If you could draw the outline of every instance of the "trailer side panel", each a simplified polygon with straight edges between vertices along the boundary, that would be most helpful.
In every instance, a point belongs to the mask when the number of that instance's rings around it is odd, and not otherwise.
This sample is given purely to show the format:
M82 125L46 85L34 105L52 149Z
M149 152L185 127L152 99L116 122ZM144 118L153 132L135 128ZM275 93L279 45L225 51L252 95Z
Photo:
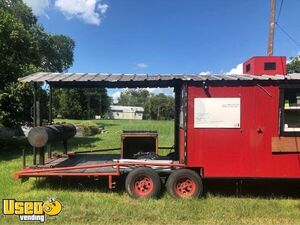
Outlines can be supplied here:
M300 178L300 157L299 153L272 153L272 137L279 137L279 87L275 85L263 86L257 85L255 86L211 86L207 92L201 87L193 86L189 86L188 107L188 131L187 166L192 167L203 167L204 175L208 177L249 177ZM194 98L207 98L209 97L214 98L240 98L241 105L240 110L240 128L194 128Z

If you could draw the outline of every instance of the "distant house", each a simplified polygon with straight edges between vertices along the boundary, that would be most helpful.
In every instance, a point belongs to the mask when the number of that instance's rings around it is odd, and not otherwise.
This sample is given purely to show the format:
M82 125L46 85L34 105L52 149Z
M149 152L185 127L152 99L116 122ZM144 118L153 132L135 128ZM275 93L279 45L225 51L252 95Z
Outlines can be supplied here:
M112 119L127 119L138 120L142 120L143 118L144 108L142 107L127 106L123 106L111 105L110 108L110 115Z

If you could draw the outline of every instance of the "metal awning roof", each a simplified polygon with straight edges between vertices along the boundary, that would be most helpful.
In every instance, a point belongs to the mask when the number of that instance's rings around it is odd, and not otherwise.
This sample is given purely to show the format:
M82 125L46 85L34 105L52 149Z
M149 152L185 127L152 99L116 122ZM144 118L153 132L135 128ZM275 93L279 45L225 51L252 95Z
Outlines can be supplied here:
M176 85L178 81L193 82L199 82L210 81L214 82L223 81L223 82L230 81L283 81L296 80L300 81L300 73L289 74L285 76L281 75L264 75L260 76L252 75L242 75L212 74L208 75L190 74L141 74L124 74L92 73L59 73L39 72L18 79L19 81L24 83L33 82L46 82L52 86L57 87L128 87L171 87Z

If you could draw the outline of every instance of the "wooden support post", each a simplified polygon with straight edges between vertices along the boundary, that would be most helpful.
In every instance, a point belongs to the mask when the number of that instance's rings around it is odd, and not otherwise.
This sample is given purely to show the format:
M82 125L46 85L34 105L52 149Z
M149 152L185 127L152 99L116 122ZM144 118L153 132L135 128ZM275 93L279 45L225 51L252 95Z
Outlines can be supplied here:
M52 88L50 84L49 87L49 115L48 124L51 125L52 125L52 119L53 121L52 114L52 108L53 102L52 97L53 99L52 92Z
M48 159L52 158L52 148L51 144L48 144L47 147Z
M180 159L180 162L185 163L186 163L187 157L187 125L188 107L188 88L187 84L184 84L182 87L182 95L183 95L181 99L182 100L181 105L182 103L183 113L183 118L184 136L184 159Z
M44 165L45 163L45 148L43 147L38 149L39 153L39 165Z
M49 83L49 112L48 125L52 125L53 121L52 114L52 109L53 101L52 97L53 99L52 91L52 87ZM51 144L48 144L47 146L48 158L50 159L52 156L52 148Z
M181 89L179 85L177 85L174 87L175 97L175 107L174 126L175 124L174 131L174 143L175 153L178 158L179 158L179 135L180 117L180 113Z
M26 160L25 149L22 149L23 165L23 168L27 167L26 166Z
M37 103L36 105L37 101L37 83L34 83L33 99L34 100L33 105L33 117L34 127L38 126L37 125ZM37 148L33 147L33 165L36 165L36 149Z
M110 190L113 188L112 181L112 176L108 176L108 186Z
M36 105L36 116L37 126L41 126L42 124L41 114L40 107L40 102L41 101L37 100Z
M113 181L113 177L114 176L110 175L108 177L108 186L111 191L113 189L116 188L116 182Z
M63 143L64 151L63 149L63 154L65 154L66 155L68 151L68 149L67 140L64 140Z

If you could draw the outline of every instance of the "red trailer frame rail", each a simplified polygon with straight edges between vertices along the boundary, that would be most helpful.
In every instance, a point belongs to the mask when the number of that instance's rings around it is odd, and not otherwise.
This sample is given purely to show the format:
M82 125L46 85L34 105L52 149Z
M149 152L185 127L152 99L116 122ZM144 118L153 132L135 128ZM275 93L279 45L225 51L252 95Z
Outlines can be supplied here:
M113 188L112 181L112 176L120 176L122 170L127 170L120 167L132 168L141 167L154 167L154 166L170 168L172 169L177 168L182 168L186 165L179 163L160 163L154 162L144 161L142 162L125 162L127 163L116 162L110 163L94 164L79 166L60 167L56 168L25 168L21 170L14 173L12 177L16 180L21 178L38 177L94 177L107 176L109 179L109 188L111 189ZM80 171L76 172L76 170L102 168L108 168L110 167L115 170L111 172L82 172Z

